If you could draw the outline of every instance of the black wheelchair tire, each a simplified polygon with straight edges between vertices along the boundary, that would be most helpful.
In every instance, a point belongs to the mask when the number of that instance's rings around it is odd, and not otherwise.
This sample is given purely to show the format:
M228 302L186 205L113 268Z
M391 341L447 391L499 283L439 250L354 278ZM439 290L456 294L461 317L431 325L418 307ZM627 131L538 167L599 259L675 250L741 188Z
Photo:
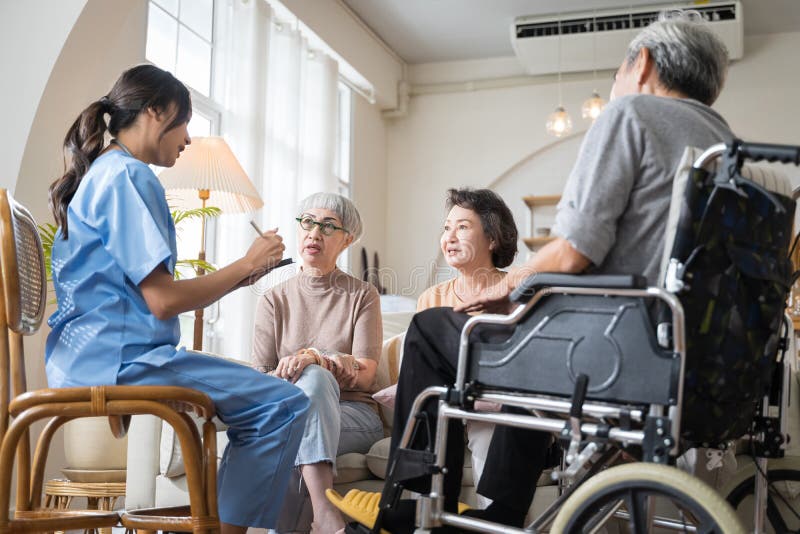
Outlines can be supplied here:
M631 532L649 532L649 525L642 529L642 525L633 518L637 515L635 499L651 497L661 497L673 503L680 503L680 508L687 511L700 520L700 531L721 534L745 534L745 530L736 516L735 512L720 494L702 481L674 467L641 462L636 462L610 468L587 480L565 501L554 522L551 532L568 534L583 533L585 525L599 526L591 523L595 516L606 509L615 501L625 500L629 509L632 501L634 510L629 519Z
M766 532L772 532L776 534L789 534L798 532L798 528L793 529L789 528L783 514L779 511L777 500L768 495L767 512L767 527L773 529ZM743 501L748 497L752 497L754 493L755 477L751 476L738 484L727 496L726 499L737 512ZM792 469L767 469L769 483L774 484L780 482L796 482L800 483L800 470ZM797 498L798 506L793 507L795 513L800 514L800 498ZM800 519L796 518L793 522L795 526L800 525Z

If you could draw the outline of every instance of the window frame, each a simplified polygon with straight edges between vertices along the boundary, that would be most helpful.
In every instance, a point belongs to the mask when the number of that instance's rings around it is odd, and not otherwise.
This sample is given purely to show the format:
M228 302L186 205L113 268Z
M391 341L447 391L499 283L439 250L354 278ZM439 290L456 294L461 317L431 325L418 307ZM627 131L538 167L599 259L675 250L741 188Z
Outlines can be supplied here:
M178 0L178 15L173 15L156 0L148 0L148 15L146 25L146 32L145 43L147 43L147 35L150 31L150 6L158 9L164 14L175 21L177 25L177 30L174 37L175 55L175 64L168 67L157 64L147 57L145 44L145 60L150 63L160 67L172 73L177 77L177 71L180 48L180 39L179 38L181 26L189 31L209 46L209 77L208 81L209 95L207 96L191 86L186 81L180 80L189 88L197 95L207 99L213 100L214 96L214 89L216 54L215 47L217 36L217 15L218 0L211 0L211 39L210 41L180 19L181 7L181 3L189 0Z

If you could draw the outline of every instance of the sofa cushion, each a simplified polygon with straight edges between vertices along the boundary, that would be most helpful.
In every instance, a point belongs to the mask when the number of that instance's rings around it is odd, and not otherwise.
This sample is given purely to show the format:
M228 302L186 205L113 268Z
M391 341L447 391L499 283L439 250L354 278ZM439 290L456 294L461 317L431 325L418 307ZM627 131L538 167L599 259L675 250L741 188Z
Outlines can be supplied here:
M166 478L175 479L185 476L185 468L179 443L174 431L170 425L162 422L162 432L159 455L159 474ZM365 455L357 453L347 453L336 458L337 473L335 479L335 483L346 483L373 478L368 468ZM217 431L217 451L218 461L220 461L228 441L226 432ZM218 423L218 428L223 425L216 418L214 423Z
M339 484L344 484L372 478L367 462L366 455L358 453L347 453L336 457L336 474L334 478L334 483Z
M396 384L402 359L402 354L405 335L404 332L390 338L383 342L381 355L376 373L376 381L377 387L380 391L372 396L379 403L379 414L384 425L385 435L390 435L392 426L393 416L393 404L389 406L380 400L380 393L388 391L387 389Z
M366 455L366 462L370 472L378 478L384 479L386 474L390 447L391 438L387 437L375 443ZM472 472L471 457L468 450L466 451L464 465L464 469L462 481L462 486L469 486L474 485Z
M382 315L383 337L384 341L389 339L406 331L416 311L401 311L399 312L383 312ZM383 301L384 296L380 297Z
M162 420L162 426L161 437L159 447L159 473L168 478L183 476L185 472L183 457L178 438L171 425ZM226 432L227 426L216 417L212 419L217 429L217 454L218 460L221 460L225 447L227 446L228 440ZM190 416L202 435L202 420L192 413Z
M386 473L391 437L387 437L376 442L370 449L366 455L366 462L371 473L379 478L384 479Z

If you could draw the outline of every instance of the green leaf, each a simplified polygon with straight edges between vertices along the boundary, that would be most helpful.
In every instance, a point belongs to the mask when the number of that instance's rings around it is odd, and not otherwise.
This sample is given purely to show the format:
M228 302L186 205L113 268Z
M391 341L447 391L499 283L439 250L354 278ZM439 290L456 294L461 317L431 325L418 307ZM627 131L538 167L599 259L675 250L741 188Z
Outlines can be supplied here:
M47 280L52 281L51 259L53 246L55 239L55 235L58 227L51 223L46 223L44 224L38 225L39 233L43 248Z
M214 265L204 260L194 259L185 259L176 261L175 274L175 278L180 280L183 276L181 269L190 269L196 272L198 268L204 269L207 273L216 271L217 269Z
M208 206L204 208L197 208L185 210L176 209L171 212L175 225L178 226L182 221L195 218L213 218L218 216L223 212L220 208L212 206Z

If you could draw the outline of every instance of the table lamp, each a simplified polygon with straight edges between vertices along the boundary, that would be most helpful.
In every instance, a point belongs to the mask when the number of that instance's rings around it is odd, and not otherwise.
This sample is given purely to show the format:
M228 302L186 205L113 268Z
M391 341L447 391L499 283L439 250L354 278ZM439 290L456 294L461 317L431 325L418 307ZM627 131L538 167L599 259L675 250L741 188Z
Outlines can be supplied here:
M258 192L224 139L216 136L195 137L178 159L175 165L162 171L158 177L167 193L177 193L180 207L186 209L201 207L205 208L207 203L220 208L223 213L242 213L254 211L262 207L263 203ZM204 309L195 310L193 350L202 350L203 338L203 321ZM205 216L201 223L201 241L198 259L205 261ZM196 269L198 276L205 274L204 268Z

